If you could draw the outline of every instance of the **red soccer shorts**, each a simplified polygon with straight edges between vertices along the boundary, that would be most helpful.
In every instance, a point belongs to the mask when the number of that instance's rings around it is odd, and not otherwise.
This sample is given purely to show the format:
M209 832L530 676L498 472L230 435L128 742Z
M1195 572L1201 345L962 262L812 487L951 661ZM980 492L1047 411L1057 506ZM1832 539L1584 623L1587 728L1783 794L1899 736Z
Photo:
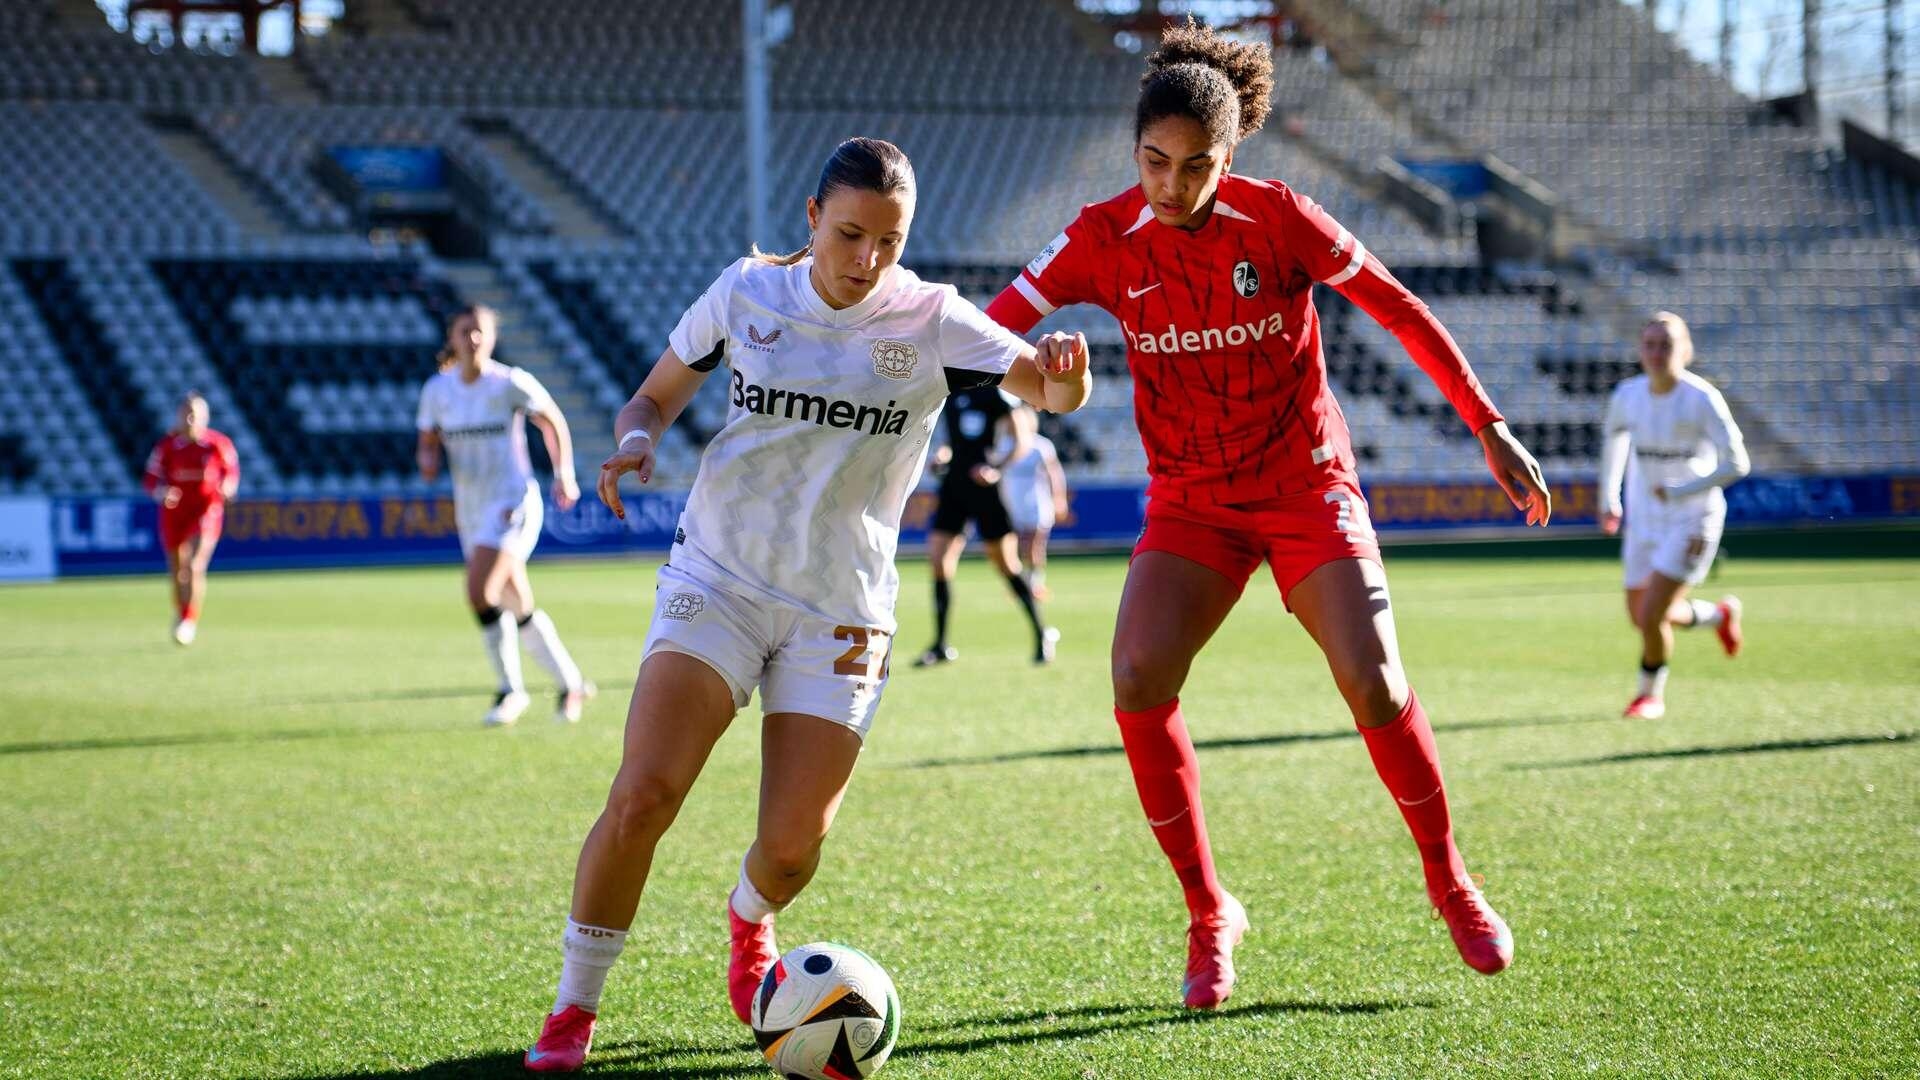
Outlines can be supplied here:
M1164 551L1215 570L1243 589L1260 562L1268 563L1285 602L1294 588L1316 568L1342 558L1364 558L1380 564L1382 558L1362 494L1353 484L1340 481L1317 490L1250 503L1227 506L1197 506L1162 498L1150 500L1146 513L1146 525L1133 553Z
M204 507L192 507L160 508L158 520L159 536L163 551L173 551L198 536L206 543L216 542L221 534L224 518L224 506L216 502Z

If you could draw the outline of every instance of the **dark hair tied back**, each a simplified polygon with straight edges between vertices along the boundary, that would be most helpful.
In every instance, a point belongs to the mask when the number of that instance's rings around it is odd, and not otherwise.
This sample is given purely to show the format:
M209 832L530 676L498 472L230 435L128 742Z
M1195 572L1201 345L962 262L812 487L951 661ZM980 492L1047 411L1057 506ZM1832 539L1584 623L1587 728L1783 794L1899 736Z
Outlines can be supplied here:
M1199 122L1215 144L1231 147L1258 131L1268 117L1273 86L1273 65L1270 51L1260 44L1235 42L1218 36L1190 16L1186 24L1165 33L1160 48L1149 57L1136 110L1135 137L1137 142L1148 125L1167 116L1183 116Z
M916 192L916 181L910 160L898 146L884 140L867 137L854 137L842 142L823 166L814 196L816 204L824 204L832 194L843 189L860 190L912 199ZM752 257L777 265L793 265L806 256L811 248L807 245L785 256L764 253L755 246L751 251Z

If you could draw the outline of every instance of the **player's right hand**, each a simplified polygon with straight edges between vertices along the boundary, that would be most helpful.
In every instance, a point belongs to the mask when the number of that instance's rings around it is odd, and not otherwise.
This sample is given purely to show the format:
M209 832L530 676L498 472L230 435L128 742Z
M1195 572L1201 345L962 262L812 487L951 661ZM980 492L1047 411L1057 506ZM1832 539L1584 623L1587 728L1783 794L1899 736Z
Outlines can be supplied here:
M1622 519L1620 514L1610 512L1602 513L1599 524L1604 535L1611 536L1616 535L1620 528Z
M1076 332L1072 334L1056 331L1042 336L1035 344L1035 363L1044 377L1050 381L1069 382L1076 380L1086 368L1089 361L1089 349L1084 333Z
M178 486L168 485L156 490L156 499L164 508L171 509L177 508L182 500L182 491Z
M627 450L618 450L602 463L597 484L598 497L619 517L624 520L624 506L619 493L618 484L620 477L627 473L636 473L642 485L650 481L655 462L654 446L651 439L636 440Z

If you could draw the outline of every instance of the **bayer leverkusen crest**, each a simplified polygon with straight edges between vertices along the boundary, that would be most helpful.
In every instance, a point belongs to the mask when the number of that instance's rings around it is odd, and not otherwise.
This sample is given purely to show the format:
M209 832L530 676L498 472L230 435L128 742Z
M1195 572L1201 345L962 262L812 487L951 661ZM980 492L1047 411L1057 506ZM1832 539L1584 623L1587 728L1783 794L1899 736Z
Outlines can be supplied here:
M888 339L880 339L873 344L871 352L876 374L893 380L904 380L911 377L918 358L917 349L911 343Z

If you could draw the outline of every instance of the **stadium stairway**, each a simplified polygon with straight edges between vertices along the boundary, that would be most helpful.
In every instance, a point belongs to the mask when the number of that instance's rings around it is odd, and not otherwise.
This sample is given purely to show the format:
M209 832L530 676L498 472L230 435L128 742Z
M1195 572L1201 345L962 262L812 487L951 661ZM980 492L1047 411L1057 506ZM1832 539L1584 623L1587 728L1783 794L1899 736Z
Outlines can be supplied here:
M454 285L464 300L489 306L498 313L500 340L498 352L503 361L530 371L547 389L568 419L574 446L577 476L583 484L591 482L598 464L612 452L612 416L596 402L589 380L566 360L563 353L517 297L513 287L492 263L481 261L442 262L442 275Z
M309 74L295 59L278 57L253 57L250 61L258 78L265 89L271 101L277 104L308 106L321 105L323 101L319 89Z
M198 185L214 198L250 239L277 239L287 236L288 228L265 198L240 177L212 147L198 127L185 123L149 120L155 141Z
M618 235L605 218L550 166L535 153L515 130L507 126L485 127L470 124L479 143L507 176L545 209L552 223L553 235L560 239L578 242L599 243L617 239Z

